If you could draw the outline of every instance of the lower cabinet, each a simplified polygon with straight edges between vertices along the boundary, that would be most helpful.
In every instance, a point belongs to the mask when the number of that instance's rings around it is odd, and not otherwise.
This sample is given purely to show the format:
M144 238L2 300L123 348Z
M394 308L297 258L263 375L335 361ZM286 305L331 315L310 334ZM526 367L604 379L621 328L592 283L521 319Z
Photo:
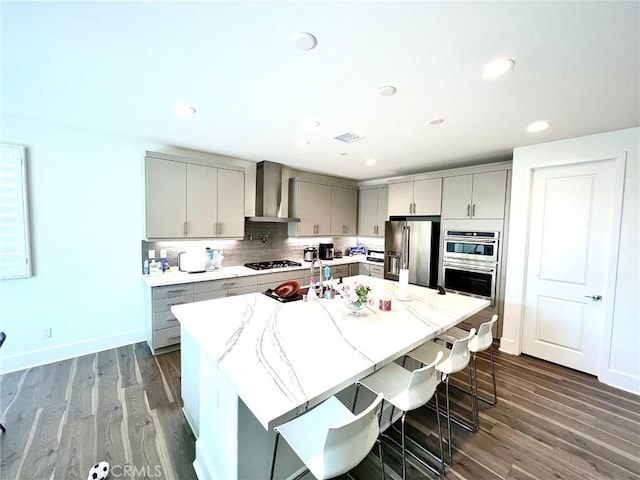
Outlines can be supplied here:
M154 356L159 350L166 351L179 347L180 343L180 327L179 323L170 310L173 305L175 305L194 302L194 284L181 284L176 285L156 287L152 287L150 293L150 320L147 327L147 341Z
M369 275L376 278L380 278L383 279L384 277L384 269L383 265L369 265Z
M194 301L201 301L222 298L256 292L256 276L249 276L245 277L239 277L209 281L199 282L194 285Z

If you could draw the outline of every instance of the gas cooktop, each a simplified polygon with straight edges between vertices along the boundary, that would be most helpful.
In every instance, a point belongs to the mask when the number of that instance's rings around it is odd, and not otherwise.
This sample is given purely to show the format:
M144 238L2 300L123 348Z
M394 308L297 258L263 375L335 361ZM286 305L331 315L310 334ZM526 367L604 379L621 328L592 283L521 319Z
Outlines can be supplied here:
M275 261L258 262L250 263L245 263L244 266L255 270L262 270L282 268L298 266L301 266L302 264L298 262L287 260L277 260Z

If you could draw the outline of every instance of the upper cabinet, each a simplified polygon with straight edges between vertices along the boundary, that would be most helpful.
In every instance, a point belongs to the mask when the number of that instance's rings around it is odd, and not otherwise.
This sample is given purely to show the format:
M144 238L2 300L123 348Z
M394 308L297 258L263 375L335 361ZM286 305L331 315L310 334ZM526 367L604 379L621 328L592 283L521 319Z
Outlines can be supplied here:
M394 216L421 215L441 215L441 209L442 177L433 179L421 180L389 184L388 199L388 216Z
M300 223L291 224L296 230L293 234L301 236L329 236L331 231L331 186L308 182L291 180L289 191L289 202L290 216L300 218Z
M291 179L289 190L289 216L300 218L300 223L291 223L289 233L294 236L356 236L357 218L357 190L353 188L347 188Z
M442 194L442 218L455 219L500 219L504 218L507 173L506 169L491 172L453 176L444 178Z
M355 236L357 232L358 191L354 189L332 186L331 189L331 236Z
M375 188L362 190L359 191L358 214L358 235L377 237L384 237L384 223L388 218L388 203L389 191L388 187Z
M186 162L146 156L145 160L146 176L146 237L163 239L184 238L240 238L244 236L244 172L194 164Z

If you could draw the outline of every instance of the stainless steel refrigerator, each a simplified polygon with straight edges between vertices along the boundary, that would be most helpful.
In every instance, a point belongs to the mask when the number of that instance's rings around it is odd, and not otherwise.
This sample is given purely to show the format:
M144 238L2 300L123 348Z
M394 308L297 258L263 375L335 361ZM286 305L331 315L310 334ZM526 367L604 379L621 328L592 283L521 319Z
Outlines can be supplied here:
M385 241L384 278L399 281L399 272L401 268L409 268L409 283L433 288L437 286L440 222L423 220L411 221L400 220L385 222Z

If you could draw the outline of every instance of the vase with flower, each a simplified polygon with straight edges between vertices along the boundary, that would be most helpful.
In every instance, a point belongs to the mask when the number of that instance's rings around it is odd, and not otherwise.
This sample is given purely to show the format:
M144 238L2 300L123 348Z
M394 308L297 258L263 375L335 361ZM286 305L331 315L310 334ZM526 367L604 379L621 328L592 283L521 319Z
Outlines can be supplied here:
M345 302L351 313L356 314L368 304L371 304L373 300L370 297L371 288L365 284L359 283L350 284L346 283L338 286L337 292L341 299Z

